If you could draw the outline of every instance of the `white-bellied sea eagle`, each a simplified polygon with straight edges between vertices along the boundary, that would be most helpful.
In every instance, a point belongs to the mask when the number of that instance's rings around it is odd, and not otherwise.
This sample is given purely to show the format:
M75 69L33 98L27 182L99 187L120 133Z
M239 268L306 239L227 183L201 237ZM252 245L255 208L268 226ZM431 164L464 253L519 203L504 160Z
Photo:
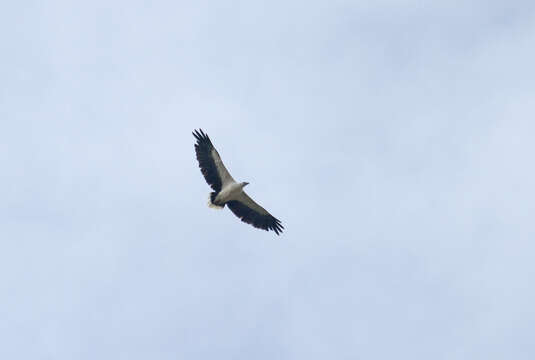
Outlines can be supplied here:
M274 217L267 211L250 198L242 189L249 183L245 182L238 183L234 180L225 167L217 151L214 147L208 135L200 129L194 131L193 134L196 140L195 149L196 155L201 171L204 176L206 181L214 191L210 193L209 200L209 206L222 209L226 205L239 218L244 222L256 227L267 231L272 230L278 235L284 228L279 220Z

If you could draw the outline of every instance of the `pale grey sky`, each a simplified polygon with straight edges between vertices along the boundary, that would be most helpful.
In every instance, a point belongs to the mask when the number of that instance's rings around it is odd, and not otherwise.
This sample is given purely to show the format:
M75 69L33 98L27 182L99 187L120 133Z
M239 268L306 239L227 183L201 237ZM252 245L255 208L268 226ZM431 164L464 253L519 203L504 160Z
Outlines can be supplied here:
M535 221L535 170L533 164L535 124L535 7L531 1L380 1L162 2L14 2L0 6L2 57L0 96L0 358L15 359L534 359L535 287ZM205 206L209 189L196 165L191 132L195 127L207 131L236 180L251 182L247 192L282 221L287 230L279 237L241 223L229 210L214 211Z

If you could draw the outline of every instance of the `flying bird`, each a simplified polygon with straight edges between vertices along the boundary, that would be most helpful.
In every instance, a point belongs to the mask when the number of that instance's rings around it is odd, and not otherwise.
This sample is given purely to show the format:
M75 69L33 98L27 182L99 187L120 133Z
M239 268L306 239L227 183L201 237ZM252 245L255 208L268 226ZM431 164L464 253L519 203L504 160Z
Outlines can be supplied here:
M256 227L267 231L272 230L278 235L284 228L279 220L274 217L267 211L248 196L242 189L250 183L246 182L236 182L225 167L218 153L207 134L200 129L192 132L197 141L194 145L197 159L202 173L206 181L214 191L210 193L208 205L213 208L223 209L225 205L239 218L244 222Z

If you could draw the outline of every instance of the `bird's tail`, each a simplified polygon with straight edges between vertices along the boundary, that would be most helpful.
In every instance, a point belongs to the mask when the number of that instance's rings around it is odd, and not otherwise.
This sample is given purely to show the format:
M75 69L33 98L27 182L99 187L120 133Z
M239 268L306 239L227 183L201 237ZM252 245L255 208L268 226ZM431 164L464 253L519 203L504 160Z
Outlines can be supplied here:
M209 194L208 205L209 207L215 209L220 210L224 208L224 205L222 206L215 204L215 199L217 195L217 192L212 192Z

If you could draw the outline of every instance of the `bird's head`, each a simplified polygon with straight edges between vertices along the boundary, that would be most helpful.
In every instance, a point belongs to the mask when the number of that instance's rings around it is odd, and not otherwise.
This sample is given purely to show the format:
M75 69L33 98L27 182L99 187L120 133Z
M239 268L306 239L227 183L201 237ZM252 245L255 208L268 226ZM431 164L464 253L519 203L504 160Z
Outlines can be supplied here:
M243 182L241 183L242 187L242 188L249 184L248 182Z

